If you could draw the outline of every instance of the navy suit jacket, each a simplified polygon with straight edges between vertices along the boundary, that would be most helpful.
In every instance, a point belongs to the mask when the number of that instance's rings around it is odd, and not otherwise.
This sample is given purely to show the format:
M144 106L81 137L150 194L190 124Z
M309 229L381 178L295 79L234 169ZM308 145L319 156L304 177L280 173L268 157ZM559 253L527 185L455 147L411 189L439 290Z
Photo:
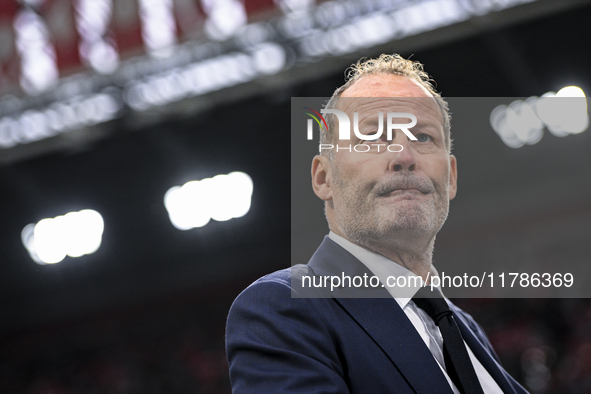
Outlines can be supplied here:
M340 246L327 237L307 265L300 265L270 274L254 282L237 297L230 310L227 323L226 346L233 392L238 394L295 393L429 393L452 394L452 390L434 358L414 327L396 301L382 287L383 298L351 298L338 296L341 289L337 289L327 298L293 298L291 285L292 277L304 275L362 275L369 272L363 264ZM528 393L501 366L485 334L472 317L451 304L454 315L467 344L505 393Z

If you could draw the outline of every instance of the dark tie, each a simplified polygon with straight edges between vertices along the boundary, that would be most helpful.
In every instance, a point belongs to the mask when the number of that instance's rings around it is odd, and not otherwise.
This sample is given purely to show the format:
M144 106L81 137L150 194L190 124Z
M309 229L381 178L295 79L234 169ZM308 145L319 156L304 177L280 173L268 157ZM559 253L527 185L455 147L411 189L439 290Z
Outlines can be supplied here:
M443 338L443 350L447 373L462 394L484 394L465 346L461 334L450 309L439 290L434 287L432 292L430 287L422 287L416 294L413 300L417 306L424 310L434 321L439 328Z

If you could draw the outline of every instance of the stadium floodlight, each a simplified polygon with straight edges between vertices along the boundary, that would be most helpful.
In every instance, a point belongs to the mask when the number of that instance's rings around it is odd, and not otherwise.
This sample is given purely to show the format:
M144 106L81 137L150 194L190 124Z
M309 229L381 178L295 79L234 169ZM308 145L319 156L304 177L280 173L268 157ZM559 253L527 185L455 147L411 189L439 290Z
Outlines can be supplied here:
M59 76L57 65L57 58L54 47L51 42L48 28L44 20L35 12L25 7L23 7L14 20L14 27L16 34L15 45L21 59L20 80L21 85L25 92L33 95L37 95L55 86L57 83Z
M119 55L115 44L108 39L110 31L110 24L113 12L113 4L111 0L77 0L74 4L76 12L76 25L79 35L79 50L81 59L96 71L102 74L111 74L116 71L119 66Z
M66 256L77 257L94 253L100 247L104 225L103 217L94 210L87 209L77 212L71 212L65 215L44 219L35 224L28 224L21 233L22 242L35 262L42 265L60 263Z
M166 57L172 54L172 46L176 44L177 39L176 24L173 12L173 0L139 0L140 16L142 23L142 36L145 44L150 54L159 57Z
M589 125L588 106L585 94L582 89L576 86L567 86L556 92L548 92L539 97L530 97L524 101L517 100L508 105L499 105L491 112L490 119L491 125L506 145L512 148L519 148L526 144L533 145L542 139L544 126L554 135L558 137L562 137L572 134L578 134L588 129Z
M198 181L190 181L181 186L175 186L168 190L164 197L164 203L172 223L177 229L184 230L205 226L212 219L219 221L225 221L243 216L250 210L253 183L250 177L242 172L233 172L226 175L218 175L212 178L208 178Z

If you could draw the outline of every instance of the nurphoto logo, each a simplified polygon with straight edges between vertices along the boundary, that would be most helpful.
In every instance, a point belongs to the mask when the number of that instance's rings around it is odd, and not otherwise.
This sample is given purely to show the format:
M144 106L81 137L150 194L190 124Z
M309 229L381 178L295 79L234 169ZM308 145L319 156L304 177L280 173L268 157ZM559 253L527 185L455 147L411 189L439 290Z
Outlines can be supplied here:
M353 131L356 137L361 140L369 142L372 144L364 143L355 145L344 146L322 143L319 144L319 151L336 149L337 152L341 150L360 152L380 152L386 150L393 152L399 152L403 150L403 146L398 144L388 144L384 143L378 144L373 142L379 141L384 133L384 113L379 111L378 115L377 130L373 133L368 133L360 131L359 122L359 112L353 112ZM303 112L312 118L307 120L307 140L313 140L313 119L317 123L320 130L324 129L329 132L328 123L322 114L331 114L335 115L338 122L338 140L351 140L351 122L348 115L343 111L335 109L321 109L320 113L308 107L302 107L311 112ZM392 141L393 137L393 130L401 130L412 142L418 139L408 130L417 124L417 120L416 116L410 113L402 112L388 112L386 115L386 141ZM397 122L401 119L411 119L408 123L395 123L395 118Z

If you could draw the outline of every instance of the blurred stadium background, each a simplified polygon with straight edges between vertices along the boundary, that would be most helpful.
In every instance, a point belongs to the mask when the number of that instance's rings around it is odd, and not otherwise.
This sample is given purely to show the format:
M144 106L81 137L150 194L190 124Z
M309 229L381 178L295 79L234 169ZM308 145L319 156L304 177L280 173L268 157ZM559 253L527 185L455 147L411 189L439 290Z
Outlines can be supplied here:
M230 393L224 349L224 321L231 302L244 287L263 274L289 266L294 254L303 259L309 251L290 251L290 97L328 97L343 81L343 70L361 57L397 52L423 62L445 97L532 97L573 85L591 92L591 2L579 0L53 0L0 0L0 215L2 226L0 245L0 393L62 394L85 393ZM502 136L489 124L477 130L465 130L459 117L453 119L454 151L459 160L460 189L447 223L438 238L434 261L440 268L452 260L530 262L530 266L591 263L591 134L584 130L565 136L547 129ZM587 299L460 299L456 301L483 325L507 369L533 393L591 393L591 302ZM191 197L164 200L168 191L201 189L213 193L207 202L187 204ZM242 212L212 212L219 199L223 206L242 205ZM220 177L215 181L188 183L234 172L245 172L249 177ZM174 222L174 216L198 218L192 223ZM38 222L78 211L86 212L50 221ZM245 191L229 181L241 178Z

